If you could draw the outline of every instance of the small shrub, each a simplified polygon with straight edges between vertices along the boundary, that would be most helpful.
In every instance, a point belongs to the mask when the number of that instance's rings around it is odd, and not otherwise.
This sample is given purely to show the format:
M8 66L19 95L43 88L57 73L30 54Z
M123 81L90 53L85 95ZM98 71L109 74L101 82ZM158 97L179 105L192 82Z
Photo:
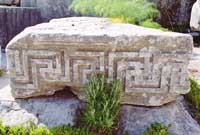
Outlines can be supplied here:
M151 126L147 128L147 130L140 135L172 135L172 134L168 132L168 130L171 125L166 126L160 123L153 123L155 124L151 124Z
M111 134L112 130L117 127L117 122L120 109L120 103L122 96L122 86L120 82L121 81L116 80L110 83L108 83L108 82L104 76L96 78L94 78L87 84L86 89L87 99L86 97L87 102L87 106L85 111L83 114L83 124L85 124L93 131L103 135L110 134Z
M51 130L44 128L46 127L37 127L39 128L35 128L29 131L29 135L55 135L49 131Z
M190 78L190 91L186 96L186 98L196 109L200 109L200 87L198 83L193 79Z
M49 128L41 127L37 127L33 124L31 122L28 128L23 127L25 126L8 127L3 126L1 122L0 123L0 135L93 135L90 133L85 129L74 128L69 126L61 126L53 128L47 129Z
M0 122L0 135L6 135L6 128L3 126L1 120Z
M155 5L152 3L148 2L144 0L74 0L71 5L70 7L75 10L75 11L84 15L87 15L92 16L90 15L97 16L115 18L120 18L127 22L135 24L138 24L143 21L147 19L152 19L158 16L159 15L159 11L157 10Z
M190 91L186 96L185 94L185 98L188 102L189 111L194 119L196 119L200 125L200 86L194 79L190 78Z
M75 128L73 128L69 126L63 126L65 125L57 127L50 129L50 131L51 131L53 135L92 135L87 129Z

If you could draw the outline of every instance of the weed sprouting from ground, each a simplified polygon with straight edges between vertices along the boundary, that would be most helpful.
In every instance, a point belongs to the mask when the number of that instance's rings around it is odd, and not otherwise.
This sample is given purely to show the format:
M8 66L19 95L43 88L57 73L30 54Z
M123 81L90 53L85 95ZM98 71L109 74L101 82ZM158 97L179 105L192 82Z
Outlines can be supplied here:
M198 122L199 124L200 122L200 86L195 79L190 78L190 91L185 97L185 98L188 102L189 110L191 113L192 117L196 119Z
M173 134L169 133L168 129L169 129L171 125L165 126L164 124L160 123L154 123L149 126L151 127L148 127L146 131L141 134L142 135L171 135Z
M91 130L100 134L111 134L112 130L117 127L118 118L120 109L120 104L122 96L122 86L120 82L121 81L116 80L110 83L108 83L107 79L103 76L102 76L98 78L94 78L87 84L86 88L87 98L87 106L85 111L83 114L83 123L87 125Z

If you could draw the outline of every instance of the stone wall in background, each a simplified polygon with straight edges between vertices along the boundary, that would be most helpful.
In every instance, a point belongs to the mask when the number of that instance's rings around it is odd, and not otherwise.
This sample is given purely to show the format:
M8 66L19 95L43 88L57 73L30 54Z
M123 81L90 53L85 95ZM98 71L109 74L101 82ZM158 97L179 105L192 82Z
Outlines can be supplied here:
M161 13L159 19L158 17L158 22L162 24L165 27L172 29L172 30L184 32L188 30L186 29L189 29L190 15L192 6L196 0L149 0L147 1L155 2L157 6Z
M41 12L42 21L45 22L46 22L54 18L68 17L76 15L75 14L71 9L70 11L69 6L73 0L21 0L21 6L24 7L35 7L40 8Z
M24 28L37 24L41 22L40 14L40 10L37 8L28 8L9 6L0 6L0 47L1 45L4 49L5 48L7 43L16 35L21 32Z
M71 4L72 0L0 0L0 47L5 48L8 42L15 36L26 28L26 27L34 25L42 22L46 22L52 19L53 18L59 18L73 16L76 14L71 10L69 8L70 3Z

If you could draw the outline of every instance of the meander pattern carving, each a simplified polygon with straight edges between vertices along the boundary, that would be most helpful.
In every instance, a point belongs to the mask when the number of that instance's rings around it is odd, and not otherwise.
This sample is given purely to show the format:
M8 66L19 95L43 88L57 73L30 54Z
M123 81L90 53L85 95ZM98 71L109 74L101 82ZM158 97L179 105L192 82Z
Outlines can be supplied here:
M81 87L93 76L100 73L104 73L111 80L116 79L120 79L123 83L124 88L126 92L164 93L178 89L184 88L184 85L188 85L187 74L187 65L182 59L183 55L181 54L180 56L169 53L162 53L158 50L154 51L146 48L142 49L138 52L124 51L115 51L107 49L103 50L93 49L75 49L70 47L60 50L22 50L18 49L14 50L9 50L7 55L9 56L9 68L13 75L11 77L11 82L16 89L40 89L40 82L41 80L49 82L59 81L64 82L67 84L79 83Z

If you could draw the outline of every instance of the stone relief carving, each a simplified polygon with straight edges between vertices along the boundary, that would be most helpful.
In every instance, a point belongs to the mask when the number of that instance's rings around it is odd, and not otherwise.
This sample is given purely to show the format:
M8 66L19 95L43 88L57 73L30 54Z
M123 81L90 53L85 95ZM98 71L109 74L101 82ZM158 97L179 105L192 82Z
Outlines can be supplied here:
M33 35L35 34L28 34L30 35L24 38L31 37L35 39L29 43L23 38L19 37L8 45L7 49L8 65L10 74L11 84L13 95L17 98L24 98L42 95L50 95L66 86L74 87L73 91L80 99L84 99L84 92L83 87L91 77L97 74L105 74L110 80L117 79L121 80L125 93L123 103L128 104L146 105L149 106L160 105L174 100L178 95L187 93L189 89L189 85L187 69L190 54L190 50L186 51L183 54L177 47L177 51L171 52L167 50L165 52L160 49L153 46L149 48L147 45L135 49L132 47L125 46L127 41L123 43L125 47L121 45L115 46L121 42L109 42L105 40L98 42L95 38L90 35L90 41L88 40L82 41L81 38L73 38L73 35L70 40L80 40L80 42L73 41L58 41L56 40L52 41L51 37L47 37L50 41ZM180 35L187 39L191 38L188 36ZM97 38L105 39L104 35ZM60 38L55 36L55 39Z

